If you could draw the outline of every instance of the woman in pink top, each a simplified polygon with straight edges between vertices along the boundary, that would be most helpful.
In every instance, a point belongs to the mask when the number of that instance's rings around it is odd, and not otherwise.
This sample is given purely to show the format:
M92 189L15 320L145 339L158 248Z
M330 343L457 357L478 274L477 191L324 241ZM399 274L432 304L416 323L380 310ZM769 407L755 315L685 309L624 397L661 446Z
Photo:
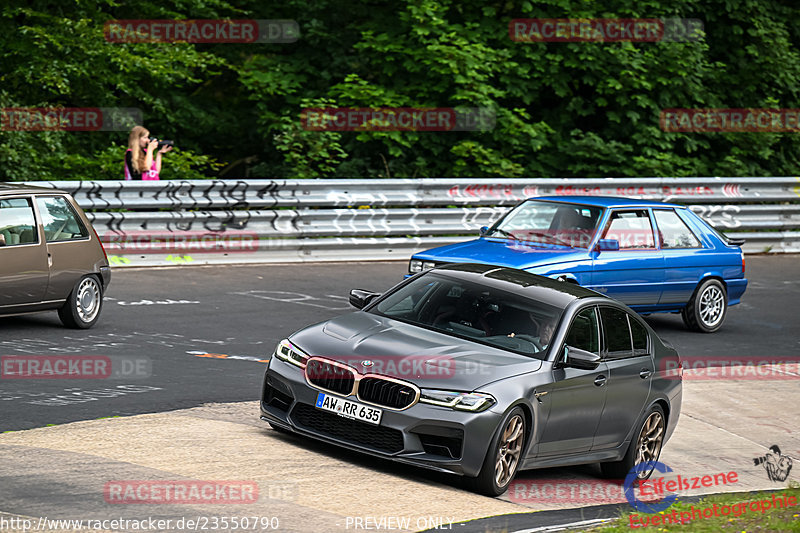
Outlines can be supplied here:
M159 180L159 173L161 169L162 158L162 154L171 150L173 146L164 146L153 155L158 145L158 139L150 139L148 130L142 126L135 126L131 131L129 138L128 147L125 158L125 168L124 170L125 180Z

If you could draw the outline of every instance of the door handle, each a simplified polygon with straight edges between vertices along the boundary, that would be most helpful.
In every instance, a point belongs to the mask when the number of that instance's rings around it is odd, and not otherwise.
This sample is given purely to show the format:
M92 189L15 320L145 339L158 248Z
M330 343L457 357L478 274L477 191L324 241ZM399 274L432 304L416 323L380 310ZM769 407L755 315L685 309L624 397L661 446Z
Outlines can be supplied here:
M48 266L51 267L52 267L52 257L51 253L48 252L47 257L48 255Z
M605 384L607 378L603 375L600 375L595 378L594 383L597 387L602 386Z
M645 379L649 378L652 374L652 371L649 369L642 369L640 372L640 378Z

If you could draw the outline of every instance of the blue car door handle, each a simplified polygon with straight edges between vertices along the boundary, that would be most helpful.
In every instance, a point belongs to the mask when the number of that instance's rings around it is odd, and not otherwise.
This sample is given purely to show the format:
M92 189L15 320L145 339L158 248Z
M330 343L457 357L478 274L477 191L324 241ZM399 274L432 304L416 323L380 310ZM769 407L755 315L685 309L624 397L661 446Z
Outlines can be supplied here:
M595 385L599 387L604 385L606 381L606 376L602 375L600 375L595 378L594 383Z
M639 374L642 379L646 379L650 377L652 375L652 371L649 369L645 369L642 369Z

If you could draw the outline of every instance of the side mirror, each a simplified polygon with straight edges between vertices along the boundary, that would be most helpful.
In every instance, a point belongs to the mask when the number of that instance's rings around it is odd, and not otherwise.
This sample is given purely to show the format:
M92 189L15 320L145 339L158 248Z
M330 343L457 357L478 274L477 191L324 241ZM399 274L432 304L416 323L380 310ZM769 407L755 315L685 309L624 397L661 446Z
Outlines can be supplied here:
M354 289L350 291L349 298L349 302L354 308L361 309L367 305L371 300L380 296L380 293L377 293L360 289Z
M580 349L570 346L565 346L564 348L563 361L565 365L570 367L587 370L594 370L599 366L601 359L599 355Z
M487 226L482 226L479 231L480 232L480 236L484 236L489 231L489 227Z
M619 241L616 239L599 239L596 248L599 251L618 251L620 247L619 246Z

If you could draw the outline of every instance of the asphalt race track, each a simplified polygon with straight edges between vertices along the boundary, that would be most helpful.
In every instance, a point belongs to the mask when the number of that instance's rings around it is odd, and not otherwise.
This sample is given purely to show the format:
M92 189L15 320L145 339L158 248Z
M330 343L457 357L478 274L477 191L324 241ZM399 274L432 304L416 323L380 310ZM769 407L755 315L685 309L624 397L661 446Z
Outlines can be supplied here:
M401 280L406 271L405 262L361 264L278 265L115 270L99 323L89 331L63 329L55 312L0 320L0 355L87 355L124 356L145 360L150 370L143 377L134 372L130 379L100 380L6 380L2 381L0 431L19 430L94 418L158 412L197 406L207 403L257 400L263 371L258 361L269 358L277 342L298 328L353 310L346 300L351 287L382 291ZM685 331L679 315L652 315L648 321L662 337L672 342L684 358L700 355L727 356L792 356L800 350L800 320L795 308L800 297L800 263L795 256L749 257L748 263L749 286L741 304L730 309L722 330L709 336ZM88 391L115 388L125 394L103 398ZM228 355L225 359L195 356L190 353ZM252 359L230 359L230 355Z
M259 516L279 519L281 531L327 531L452 529L458 531L524 530L539 525L608 517L609 511L596 510L591 505L623 502L566 499L534 500L523 489L494 500L462 491L454 479L360 456L273 431L258 419L257 404L264 364L277 342L299 327L350 311L346 296L352 287L382 291L403 278L406 263L281 265L115 270L99 324L89 331L62 329L55 313L0 320L0 356L94 355L111 357L119 373L103 379L59 380L0 379L0 434L0 494L0 532L5 518L31 517L99 519L124 517ZM738 471L739 483L716 490L733 491L778 488L752 460L776 443L787 456L800 458L797 376L785 381L685 382L683 412L675 435L662 452L662 460L678 472L698 474ZM800 295L800 262L793 256L748 256L749 288L741 305L730 309L723 329L710 335L686 332L678 315L654 315L647 320L662 337L670 341L684 357L795 356L800 348L800 321L795 307ZM233 505L113 505L103 499L105 483L120 480L249 480L259 485L259 502ZM550 480L601 483L594 466L522 472L518 478L522 484ZM457 522L498 515L581 506L584 510L497 518L460 526Z

